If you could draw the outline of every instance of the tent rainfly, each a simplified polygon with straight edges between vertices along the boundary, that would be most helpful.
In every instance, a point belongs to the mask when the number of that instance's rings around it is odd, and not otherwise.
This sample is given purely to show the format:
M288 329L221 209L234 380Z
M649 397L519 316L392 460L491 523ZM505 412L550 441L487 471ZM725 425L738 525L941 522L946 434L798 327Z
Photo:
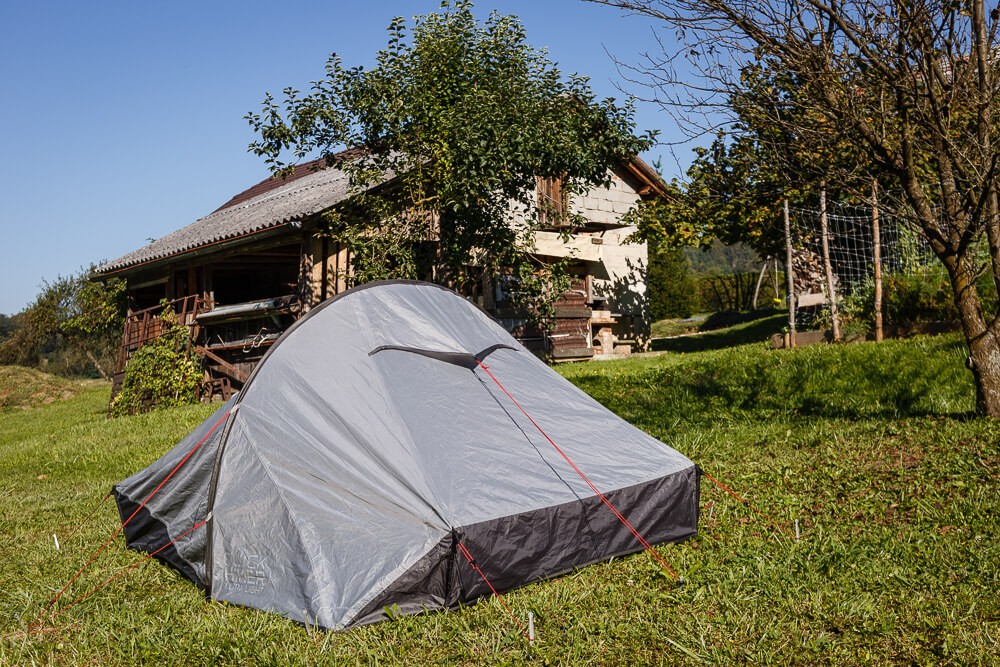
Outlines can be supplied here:
M475 305L443 287L408 280L365 284L322 303L290 328L256 368L243 390L158 461L113 487L129 547L151 553L206 590L211 598L276 612L295 620L335 630L373 622L394 614L455 607L490 594L489 584L502 591L641 549L636 532L652 544L688 539L697 533L698 472L691 460L623 421L548 368Z

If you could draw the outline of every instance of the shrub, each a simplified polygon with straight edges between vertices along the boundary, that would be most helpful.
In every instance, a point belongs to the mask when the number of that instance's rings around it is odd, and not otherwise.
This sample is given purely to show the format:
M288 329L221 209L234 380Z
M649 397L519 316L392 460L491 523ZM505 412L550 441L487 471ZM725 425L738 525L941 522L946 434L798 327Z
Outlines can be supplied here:
M171 310L166 307L160 316L167 324L167 330L165 334L143 346L132 354L128 361L121 391L113 399L108 413L112 416L120 416L196 402L202 377L199 361L190 355L189 336L187 329L179 323Z
M106 377L112 372L125 314L125 282L120 279L112 279L106 283L91 281L92 267L71 276L58 278L52 282L46 281L34 302L13 317L0 316L0 364L37 367L53 373L71 377Z
M958 322L959 318L948 276L944 268L936 263L911 272L888 274L883 279L883 319L886 324L908 327L916 324L936 322ZM871 331L874 326L874 283L870 280L842 300L839 312L842 328L846 333ZM979 279L977 286L986 312L994 312L997 306L997 292L992 279L988 274ZM825 309L817 320L820 325L829 327L829 310Z

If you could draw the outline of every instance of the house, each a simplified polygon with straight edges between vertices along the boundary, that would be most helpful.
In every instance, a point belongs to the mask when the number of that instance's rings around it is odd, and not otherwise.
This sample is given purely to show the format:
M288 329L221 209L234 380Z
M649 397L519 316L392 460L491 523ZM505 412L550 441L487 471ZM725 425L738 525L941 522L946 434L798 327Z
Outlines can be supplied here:
M192 340L204 359L211 392L226 396L240 387L258 360L289 325L313 306L349 288L353 260L348 249L320 233L323 214L348 203L352 193L346 172L321 160L298 165L286 178L269 178L240 193L207 216L98 268L97 278L125 278L130 307L115 377L120 382L130 353L160 333L159 313L165 300L191 330ZM573 287L560 298L553 328L546 332L530 329L521 313L506 303L501 278L488 277L465 295L490 312L525 343L555 360L584 359L644 346L648 333L648 312L645 281L646 245L625 243L633 230L621 218L639 199L664 195L664 182L646 162L635 158L611 170L609 185L567 199L557 179L538 179L538 200L546 202L544 230L537 233L530 252L541 259L569 258ZM585 224L568 229L567 211L582 215Z

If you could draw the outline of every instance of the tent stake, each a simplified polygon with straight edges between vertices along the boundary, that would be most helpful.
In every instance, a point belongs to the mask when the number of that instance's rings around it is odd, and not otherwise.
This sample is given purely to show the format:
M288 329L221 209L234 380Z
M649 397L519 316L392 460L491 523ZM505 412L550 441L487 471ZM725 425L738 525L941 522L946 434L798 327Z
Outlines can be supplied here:
M54 541L56 550L59 551L60 549L60 545L56 534L54 533L52 534Z
M302 609L305 621L304 625L308 636L311 640L313 638L313 634L310 620L308 612L306 609Z
M528 625L529 645L533 645L535 640L534 620L533 613L529 611L528 614Z
M794 523L795 531L795 539L798 541L800 538L799 522L797 518Z

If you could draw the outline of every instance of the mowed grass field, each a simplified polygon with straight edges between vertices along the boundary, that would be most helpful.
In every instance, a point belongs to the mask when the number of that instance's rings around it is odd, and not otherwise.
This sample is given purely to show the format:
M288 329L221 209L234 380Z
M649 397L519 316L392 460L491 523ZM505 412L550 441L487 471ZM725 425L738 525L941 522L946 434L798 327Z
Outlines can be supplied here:
M504 599L522 620L533 612L539 639L530 647L495 599L459 611L410 617L340 633L317 631L262 612L209 602L195 587L158 562L143 563L85 602L61 612L39 631L25 631L45 604L116 527L117 514L109 500L76 535L70 535L115 482L153 461L211 412L211 406L195 406L114 421L105 420L106 385L59 385L46 392L27 392L0 412L0 664L119 665L294 664L563 664L567 665L782 664L995 664L1000 657L1000 423L972 418L973 392L960 339L950 336L774 352L759 344L728 349L559 367L558 371L626 419L689 456L792 533L797 519L802 539L794 540L702 478L700 535L694 540L657 549L686 580L679 587L660 572L648 554L637 554L507 593ZM117 539L57 605L56 609L142 558ZM13 381L5 376L0 368L0 394Z

